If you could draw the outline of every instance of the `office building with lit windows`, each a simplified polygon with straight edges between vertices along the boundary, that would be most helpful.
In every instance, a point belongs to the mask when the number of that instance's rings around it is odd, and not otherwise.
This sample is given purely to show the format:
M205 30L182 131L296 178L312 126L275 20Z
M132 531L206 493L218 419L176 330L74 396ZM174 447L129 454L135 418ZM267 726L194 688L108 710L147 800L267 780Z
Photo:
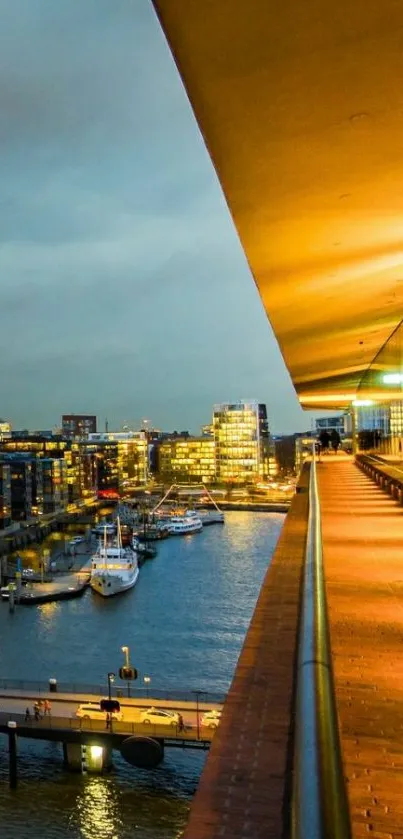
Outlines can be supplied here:
M97 417L94 415L89 415L71 414L71 415L62 415L62 435L68 439L87 438L89 434L96 433L97 429Z
M127 494L136 486L146 483L148 474L148 443L146 431L130 431L128 432L105 432L88 435L88 441L87 446L97 453L98 495L105 498Z
M205 435L198 437L177 438L161 441L158 446L157 469L161 480L182 483L213 483L216 479L215 443L214 438Z
M241 401L236 403L224 403L214 406L213 421L213 431L214 435L217 479L224 483L252 483L267 476L267 471L269 460L269 432L266 405L255 401Z
M67 466L66 461L62 458L46 458L37 458L35 465L36 471L36 504L38 513L45 515L51 513L62 511L67 507L68 499Z
M5 463L0 463L0 530L3 530L11 524L11 472L10 465Z
M7 499L8 493L8 478L10 482L10 497L11 519L16 522L21 521L25 521L31 517L33 508L36 502L36 481L35 458L31 453L13 453L0 453L0 470L5 466L9 471L9 478L6 471L4 475L5 481L3 485ZM5 505L8 506L7 500Z

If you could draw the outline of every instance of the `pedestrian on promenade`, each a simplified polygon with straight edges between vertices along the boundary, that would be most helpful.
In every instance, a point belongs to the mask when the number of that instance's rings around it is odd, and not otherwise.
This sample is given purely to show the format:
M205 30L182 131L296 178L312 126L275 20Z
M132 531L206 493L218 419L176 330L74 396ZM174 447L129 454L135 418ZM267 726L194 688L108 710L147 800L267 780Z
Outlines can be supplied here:
M51 712L51 703L47 700L45 700L44 703L44 716L46 716L46 715L50 716Z
M39 702L35 702L34 707L34 715L35 721L39 721L41 718L40 710L40 706Z
M27 707L25 713L25 721L31 721L31 715L29 707Z

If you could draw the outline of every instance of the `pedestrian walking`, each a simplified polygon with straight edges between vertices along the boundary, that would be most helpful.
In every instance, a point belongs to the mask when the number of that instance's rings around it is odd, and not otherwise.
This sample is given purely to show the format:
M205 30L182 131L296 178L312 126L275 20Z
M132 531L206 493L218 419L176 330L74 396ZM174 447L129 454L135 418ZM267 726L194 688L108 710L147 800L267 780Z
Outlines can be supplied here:
M27 707L25 713L25 721L31 721L31 715L29 707Z
M45 700L44 703L44 716L46 716L46 715L50 716L51 712L51 703L47 700Z
M40 706L38 702L35 702L34 707L34 715L35 721L39 721L41 718L40 710Z

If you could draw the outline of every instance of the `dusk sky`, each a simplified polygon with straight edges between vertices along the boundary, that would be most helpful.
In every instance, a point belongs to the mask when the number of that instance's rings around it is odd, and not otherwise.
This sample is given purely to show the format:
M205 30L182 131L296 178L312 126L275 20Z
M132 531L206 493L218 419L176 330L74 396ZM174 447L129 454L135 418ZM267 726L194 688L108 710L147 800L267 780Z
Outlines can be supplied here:
M107 416L110 428L137 424L146 416L156 427L197 430L211 418L212 403L251 397L267 403L272 430L288 432L310 428L311 416L301 411L255 286L181 82L149 0L0 0L1 25L0 30L1 327L0 334L2 359L0 415L11 419L15 427L49 428L58 423L62 412L97 413L101 425Z

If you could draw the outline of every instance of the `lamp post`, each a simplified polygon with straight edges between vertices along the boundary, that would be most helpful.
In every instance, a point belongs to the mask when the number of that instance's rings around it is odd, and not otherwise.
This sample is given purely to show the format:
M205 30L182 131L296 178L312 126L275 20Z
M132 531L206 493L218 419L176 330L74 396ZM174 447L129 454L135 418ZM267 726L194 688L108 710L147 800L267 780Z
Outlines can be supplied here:
M108 698L110 703L112 699L111 692L112 685L113 683L115 678L115 674L112 672L108 672ZM109 713L109 725L110 731L112 734L112 728L113 716L111 711L107 713ZM107 720L107 726L108 724L108 718Z
M151 682L151 677L150 677L146 675L143 678L144 683L146 686L146 695L148 699L149 697L149 685Z
M125 656L125 666L126 668L130 668L130 650L128 646L122 646L121 649ZM128 679L127 684L128 697L130 697L130 679L129 681Z
M197 733L197 740L201 739L200 738L200 728L199 707L199 697L207 692L200 690L194 690L190 692L196 695L196 711Z

